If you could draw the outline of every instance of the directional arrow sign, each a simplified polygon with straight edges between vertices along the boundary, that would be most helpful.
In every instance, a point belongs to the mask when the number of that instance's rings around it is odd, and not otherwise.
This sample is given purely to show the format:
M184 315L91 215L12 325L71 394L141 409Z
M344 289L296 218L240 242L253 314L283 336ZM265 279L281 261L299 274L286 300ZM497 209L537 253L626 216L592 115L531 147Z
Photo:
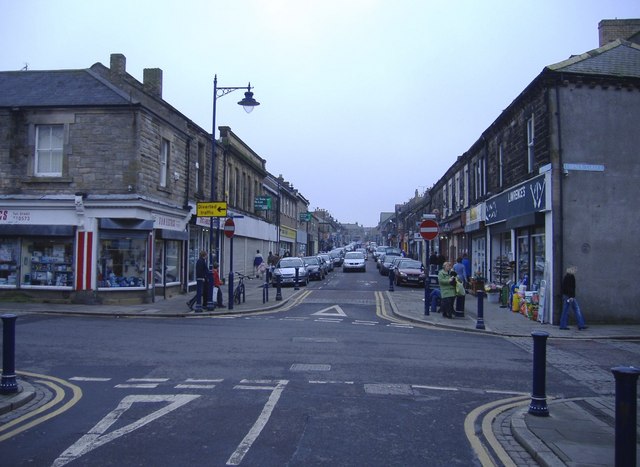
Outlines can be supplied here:
M227 217L227 202L197 202L197 217Z

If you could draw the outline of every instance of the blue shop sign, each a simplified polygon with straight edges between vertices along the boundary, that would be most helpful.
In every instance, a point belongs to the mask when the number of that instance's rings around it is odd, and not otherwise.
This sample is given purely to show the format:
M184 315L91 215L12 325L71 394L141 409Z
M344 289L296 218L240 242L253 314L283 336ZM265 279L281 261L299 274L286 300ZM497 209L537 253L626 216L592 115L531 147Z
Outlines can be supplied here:
M486 224L489 225L504 221L512 218L546 210L546 187L545 174L542 174L522 184L512 188L486 201Z

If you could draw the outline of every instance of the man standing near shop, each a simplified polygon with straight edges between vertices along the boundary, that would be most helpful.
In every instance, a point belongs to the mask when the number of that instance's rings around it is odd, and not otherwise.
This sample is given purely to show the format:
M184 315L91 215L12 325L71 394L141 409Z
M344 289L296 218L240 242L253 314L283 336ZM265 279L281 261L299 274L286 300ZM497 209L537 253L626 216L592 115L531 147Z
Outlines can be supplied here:
M263 256L261 255L260 250L257 250L256 254L254 258L253 267L254 265L254 271L256 278L259 278L259 273L260 267L262 264L264 260L263 261Z
M199 258L196 262L196 295L186 303L192 311L195 304L196 312L201 312L203 303L206 305L207 289L207 273L208 271L206 258L207 256L207 252L203 250L199 253Z

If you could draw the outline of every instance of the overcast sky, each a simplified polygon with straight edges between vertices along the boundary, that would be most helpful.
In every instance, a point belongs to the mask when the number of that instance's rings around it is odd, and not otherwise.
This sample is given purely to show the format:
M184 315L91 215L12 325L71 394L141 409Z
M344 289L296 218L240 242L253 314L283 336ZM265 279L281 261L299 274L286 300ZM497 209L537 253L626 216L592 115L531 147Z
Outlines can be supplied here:
M546 66L598 47L598 22L603 19L640 18L639 0L422 0L111 0L103 2L80 0L0 0L0 70L19 70L27 64L29 70L84 69L99 61L108 67L111 53L123 53L127 59L127 71L141 82L144 68L163 69L163 98L205 130L211 133L213 78L217 73L219 86L245 86L250 80L260 107L248 115L236 104L243 96L241 90L218 99L217 125L227 125L266 162L268 171L291 182L310 202L310 209L324 208L341 222L375 226L381 214L430 187Z

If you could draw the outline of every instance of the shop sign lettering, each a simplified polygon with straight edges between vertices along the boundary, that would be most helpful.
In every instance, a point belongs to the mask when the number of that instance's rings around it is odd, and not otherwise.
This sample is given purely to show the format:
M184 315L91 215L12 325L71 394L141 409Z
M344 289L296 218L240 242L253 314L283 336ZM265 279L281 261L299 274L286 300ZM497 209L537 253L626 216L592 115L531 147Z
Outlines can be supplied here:
M31 211L25 210L16 210L0 209L0 224L30 224L32 220Z
M507 220L507 219L522 215L546 210L546 200L545 195L546 189L545 175L543 174L528 181L521 185L490 199L486 203L486 223L491 224Z

